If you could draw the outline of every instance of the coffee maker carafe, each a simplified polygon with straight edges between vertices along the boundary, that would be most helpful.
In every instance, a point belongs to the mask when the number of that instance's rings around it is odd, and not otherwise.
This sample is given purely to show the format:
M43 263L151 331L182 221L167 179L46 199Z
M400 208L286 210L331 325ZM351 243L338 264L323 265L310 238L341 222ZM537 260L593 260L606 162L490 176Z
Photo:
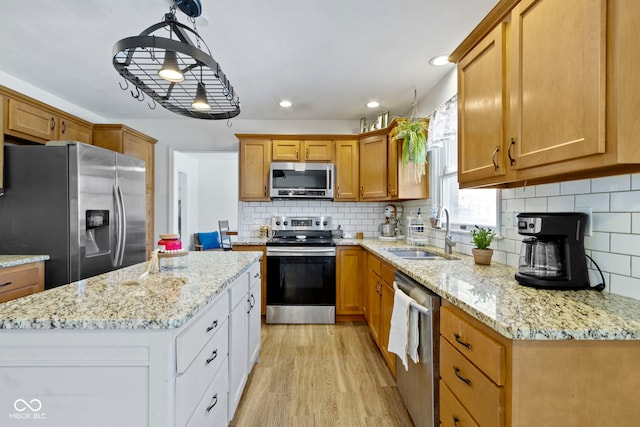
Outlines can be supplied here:
M527 236L522 243L517 272L514 277L520 284L533 287L549 289L585 289L590 287L584 245L584 233L588 217L585 213L567 212L557 213L522 213L517 215L517 228L520 235Z

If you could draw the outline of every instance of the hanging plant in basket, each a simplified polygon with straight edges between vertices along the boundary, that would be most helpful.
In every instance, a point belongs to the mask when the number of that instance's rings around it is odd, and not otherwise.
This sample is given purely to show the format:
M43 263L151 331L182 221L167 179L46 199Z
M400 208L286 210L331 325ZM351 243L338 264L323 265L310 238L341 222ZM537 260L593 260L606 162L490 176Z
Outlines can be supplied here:
M414 173L414 179L416 183L420 183L426 172L427 158L427 135L429 120L425 119L414 120L400 119L396 123L394 140L403 140L402 147L402 163L406 175L409 163L413 162L415 166Z

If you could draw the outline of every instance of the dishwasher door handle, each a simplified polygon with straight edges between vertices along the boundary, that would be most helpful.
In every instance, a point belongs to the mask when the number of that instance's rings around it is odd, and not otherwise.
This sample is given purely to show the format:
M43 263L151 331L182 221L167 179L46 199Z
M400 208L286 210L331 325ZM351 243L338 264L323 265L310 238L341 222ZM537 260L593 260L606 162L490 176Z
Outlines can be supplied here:
M413 300L412 300L410 304L410 307L414 308L421 313L429 315L432 310L419 304ZM396 281L393 282L393 287L394 291L402 291L398 286Z

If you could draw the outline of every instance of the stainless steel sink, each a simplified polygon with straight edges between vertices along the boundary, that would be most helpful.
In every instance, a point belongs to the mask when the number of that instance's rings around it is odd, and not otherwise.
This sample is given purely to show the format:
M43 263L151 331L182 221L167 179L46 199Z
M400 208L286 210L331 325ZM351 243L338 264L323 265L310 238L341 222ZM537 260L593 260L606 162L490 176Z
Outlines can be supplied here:
M385 251L389 253L404 259L419 260L441 260L448 259L438 254L425 250L394 249L386 249Z

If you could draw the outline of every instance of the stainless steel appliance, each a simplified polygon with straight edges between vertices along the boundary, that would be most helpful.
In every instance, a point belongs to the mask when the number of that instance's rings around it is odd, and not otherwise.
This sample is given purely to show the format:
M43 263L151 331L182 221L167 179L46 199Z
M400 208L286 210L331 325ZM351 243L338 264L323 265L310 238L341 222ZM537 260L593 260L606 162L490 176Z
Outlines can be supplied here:
M400 272L396 272L395 278L394 289L399 289L415 300L411 305L411 310L417 310L419 314L419 343L418 350L419 362L415 363L409 357L408 364L408 370L405 370L401 361L397 358L397 386L406 407L416 427L433 427L439 424L439 395L438 391L439 371L438 359L439 355L439 319L440 297L426 289L409 277Z
M271 222L273 237L266 242L267 281L266 290L266 323L319 323L326 324L335 323L336 279L336 250L331 231L332 226L330 217L274 217Z
M524 236L528 236L522 243L518 269L515 275L516 280L521 284L534 287L552 289L585 289L590 287L584 244L584 238L585 228L588 218L587 214L576 212L562 212L558 213L521 213L517 215L517 221L518 233Z
M108 150L80 143L57 141L46 146L5 146L5 194L0 200L0 254L48 254L51 259L45 263L45 285L47 289L106 272L118 268L145 261L145 165L143 161Z
M270 197L274 199L292 199L302 198L321 199L334 199L334 164L330 163L316 163L272 162L270 166Z

